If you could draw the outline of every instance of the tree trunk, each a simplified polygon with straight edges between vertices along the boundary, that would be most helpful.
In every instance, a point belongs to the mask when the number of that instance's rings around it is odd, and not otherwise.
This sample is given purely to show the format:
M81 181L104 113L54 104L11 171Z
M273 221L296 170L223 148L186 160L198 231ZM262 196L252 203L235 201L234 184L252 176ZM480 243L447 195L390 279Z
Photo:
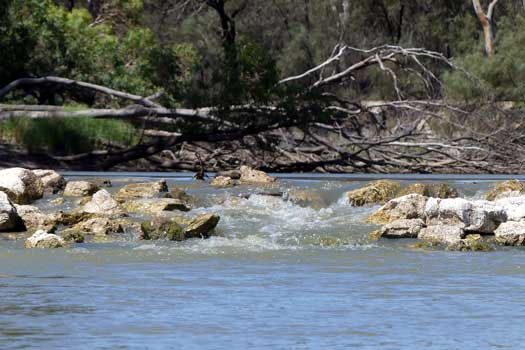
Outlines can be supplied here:
M494 56L495 50L494 45L493 18L494 8L499 0L492 0L489 5L486 13L483 9L480 0L473 0L473 6L476 14L480 22L483 29L485 48L486 54L489 58Z

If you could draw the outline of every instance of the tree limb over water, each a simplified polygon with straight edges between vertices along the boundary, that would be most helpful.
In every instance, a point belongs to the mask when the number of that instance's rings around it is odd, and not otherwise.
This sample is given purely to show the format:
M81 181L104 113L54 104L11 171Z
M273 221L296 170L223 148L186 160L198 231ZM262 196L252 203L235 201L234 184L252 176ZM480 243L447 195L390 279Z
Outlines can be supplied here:
M442 54L422 49L386 45L364 50L338 44L328 59L309 70L280 80L275 89L305 80L310 82L305 89L267 105L214 106L194 109L168 108L154 101L157 96L143 97L94 84L57 77L29 78L16 80L0 90L0 101L10 93L20 89L44 89L51 84L73 89L83 89L134 103L120 108L87 108L72 111L60 106L0 104L0 119L24 117L33 118L79 118L122 119L139 124L142 129L142 136L137 144L130 147L114 146L81 154L53 157L70 168L109 169L119 164L144 158L163 168L198 169L201 155L208 171L234 168L243 163L249 163L262 169L276 171L308 171L413 172L509 172L508 155L521 151L522 146L507 143L520 137L515 130L504 126L489 134L484 124L512 120L505 111L491 106L492 118L479 118L476 112L455 106L440 99L440 81L432 71L432 66L442 64L451 69L462 70ZM335 91L350 82L356 74L366 69L375 69L389 78L396 101L354 101ZM424 87L426 96L414 96L409 85L417 83ZM516 172L521 165L516 161Z

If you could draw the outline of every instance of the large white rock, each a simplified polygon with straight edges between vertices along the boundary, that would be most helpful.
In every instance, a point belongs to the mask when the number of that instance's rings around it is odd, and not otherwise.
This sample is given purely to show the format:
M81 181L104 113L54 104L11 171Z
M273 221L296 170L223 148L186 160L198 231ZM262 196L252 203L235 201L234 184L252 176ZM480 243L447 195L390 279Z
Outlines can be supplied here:
M367 223L380 224L385 224L400 219L418 219L416 218L424 219L425 215L425 208L428 198L418 194L410 194L390 200L377 211L367 218Z
M515 222L517 221L508 221L502 224L494 231L497 242L505 245L516 246L521 246L525 245L525 222L523 221Z
M462 240L466 235L463 229L457 226L447 225L440 225L436 226L431 226L421 229L418 235L418 239L429 241L435 243L451 244L455 244Z
M95 193L90 201L85 204L80 211L87 213L105 215L109 216L122 214L122 210L119 204L116 200L112 198L111 194L107 190L103 189Z
M43 230L39 230L36 232L25 241L25 248L59 248L65 246L65 241L59 235L51 234Z
M44 190L49 191L53 193L57 193L59 191L64 189L66 185L66 181L64 177L57 172L53 170L47 169L38 169L32 171L36 176L40 178L44 186Z
M424 226L424 221L420 219L401 219L392 222L382 227L381 231L381 237L388 238L417 238L419 233Z
M522 196L509 197L498 199L493 203L503 207L507 215L507 220L512 221L519 221L525 219L525 196L521 195Z
M22 221L17 212L15 208L9 199L6 193L0 191L0 231L16 231L23 228Z
M0 170L0 191L6 192L12 201L18 204L27 204L36 199L42 198L44 191L44 187L41 179L30 170L22 168L10 168L8 169Z
M473 231L483 233L493 233L496 228L503 222L507 221L507 215L503 207L493 202L481 200L474 201L470 201L460 198L443 199L429 198L426 204L425 210L426 222L428 226L439 225L448 225L457 226L467 231Z

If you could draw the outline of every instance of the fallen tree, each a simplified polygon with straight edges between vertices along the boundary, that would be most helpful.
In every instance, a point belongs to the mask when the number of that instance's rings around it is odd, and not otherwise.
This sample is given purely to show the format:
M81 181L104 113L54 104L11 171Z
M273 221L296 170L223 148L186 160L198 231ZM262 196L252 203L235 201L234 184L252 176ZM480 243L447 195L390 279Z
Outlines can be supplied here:
M80 117L122 119L140 123L142 135L138 143L129 147L110 147L80 154L52 157L69 168L106 170L126 162L146 159L160 168L194 170L200 167L200 157L207 171L229 169L245 163L270 171L318 171L405 172L522 172L521 163L509 164L509 148L520 151L522 147L521 136L515 126L518 119L509 116L507 111L491 106L492 118L487 118L472 110L466 110L440 100L441 83L428 64L444 65L450 69L461 69L442 54L422 49L386 45L364 50L338 44L326 61L305 72L280 80L275 89L298 83L308 87L283 100L278 100L269 105L218 106L194 109L169 109L153 101L162 93L148 97L138 96L99 85L57 77L27 78L16 80L0 90L0 102L19 89L32 92L56 86L68 90L86 90L133 104L117 108L88 108L71 111L60 106L0 104L0 120L22 117L33 118L76 118ZM365 69L377 69L390 78L393 94L398 98L393 101L364 102L348 100L340 93L355 76ZM407 87L416 81L422 86L426 96L413 96ZM503 122L507 124L496 130L486 124ZM509 140L516 140L516 144L508 145Z

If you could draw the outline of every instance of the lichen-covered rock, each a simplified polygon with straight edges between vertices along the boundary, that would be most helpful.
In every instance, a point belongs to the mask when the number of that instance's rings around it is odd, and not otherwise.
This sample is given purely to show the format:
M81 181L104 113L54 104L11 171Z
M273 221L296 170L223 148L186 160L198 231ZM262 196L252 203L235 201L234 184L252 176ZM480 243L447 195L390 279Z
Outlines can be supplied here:
M10 168L8 169L0 170L0 191L5 192L14 203L21 204L28 204L35 200L43 197L44 191L44 186L40 178L37 176L30 170L22 168Z
M440 198L455 198L459 196L459 194L457 190L449 185L445 184L427 184L417 183L408 186L404 188L399 192L398 196L401 196L411 194L419 194L423 196L429 197Z
M247 166L240 166L240 181L243 183L248 183L259 184L272 183L278 180L274 177L270 176L263 171L255 170Z
M43 230L49 232L54 232L58 225L57 218L53 215L49 215L44 213L37 207L29 205L15 205L16 211L23 221L26 229L31 230Z
M424 219L425 215L425 208L428 198L418 194L411 194L390 200L377 211L367 218L366 222L374 224L385 224L400 219L414 219L419 218Z
M65 188L66 184L65 178L57 172L53 170L44 169L31 170L36 176L40 178L44 187L44 190L53 193L57 193Z
M49 233L43 230L39 230L36 232L25 241L25 248L57 248L64 247L65 243L64 239L57 235Z
M235 184L232 178L230 177L220 176L218 176L214 178L210 184L211 186L218 187L231 187Z
M22 220L18 214L14 206L8 197L6 193L0 191L0 232L13 231L23 231L25 228Z
M93 217L83 221L82 221L73 226L72 230L68 230L68 232L80 232L97 235L109 235L124 232L122 225L119 221L108 217Z
M503 198L508 196L508 192L513 192L517 194L525 194L525 183L518 180L507 180L509 181L499 182L495 184L493 189L486 194L486 200L495 200L499 198Z
M504 245L511 246L525 246L525 222L523 221L515 222L517 221L508 221L501 224L494 232L497 242Z
M182 227L172 220L164 218L155 218L155 219L148 221L143 222L141 225L142 234L140 238L146 240L164 240L181 241L186 239L183 231Z
M461 198L445 199L429 198L425 208L426 222L428 226L437 225L452 225L457 226L467 231L472 231L482 233L493 233L496 228L503 222L507 221L507 216L503 207L491 202L482 200L474 201L470 201Z
M393 198L400 188L400 183L396 181L384 180L380 180L371 183L361 188L347 192L347 196L351 205L356 206L363 206L369 204L377 204L384 203L389 200Z
M98 186L90 182L86 181L71 181L66 184L63 195L66 196L81 197L90 196L99 190Z
M417 238L420 231L426 225L422 219L400 219L387 224L381 228L380 232L380 236L384 238Z
M119 204L111 195L107 190L103 189L95 193L90 201L85 204L81 209L83 212L101 215L117 216L122 214L122 210Z
M220 217L215 214L203 214L194 219L183 231L186 239L191 238L207 238L220 221Z
M153 198L158 196L164 192L168 192L168 187L165 180L159 180L159 181L140 183L130 184L123 187L116 193L116 198L120 200L126 199L143 198Z
M140 213L157 215L165 211L187 211L191 210L191 206L184 202L178 199L170 198L157 198L153 199L141 199L126 201L122 203L122 207L127 211L131 213Z
M62 233L61 232L61 237L63 238L65 242L79 243L83 243L85 239L84 234L83 236L80 232L69 230Z
M463 229L457 226L445 225L440 225L436 226L429 226L421 229L418 235L418 239L428 241L434 243L450 244L454 244L465 237L466 235Z

